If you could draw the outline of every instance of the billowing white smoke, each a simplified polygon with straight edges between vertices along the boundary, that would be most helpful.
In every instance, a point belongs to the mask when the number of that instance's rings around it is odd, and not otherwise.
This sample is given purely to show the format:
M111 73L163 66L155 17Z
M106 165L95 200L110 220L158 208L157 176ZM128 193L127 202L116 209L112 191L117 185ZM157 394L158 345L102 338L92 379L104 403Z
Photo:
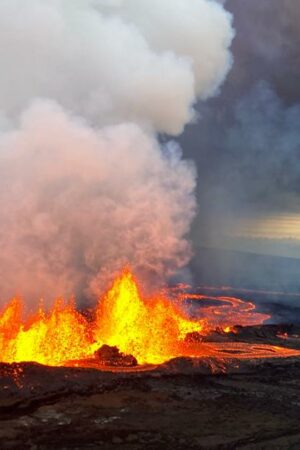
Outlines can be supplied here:
M18 291L28 298L47 296L96 293L110 275L127 263L140 273L167 278L188 262L191 252L186 237L195 212L194 194L196 175L192 164L183 161L179 150L173 143L161 148L155 137L157 131L177 135L194 116L193 105L198 97L204 99L215 94L231 65L230 45L233 35L230 16L221 5L209 0L47 0L1 0L0 5L0 45L1 63L0 86L0 274L0 295L3 300Z
M1 289L8 293L11 288L27 289L25 294L33 296L38 288L49 293L78 292L90 285L95 291L101 278L129 262L137 269L167 275L186 263L190 255L189 247L183 236L188 232L195 205L193 194L195 179L193 167L181 160L178 151L171 147L162 153L156 141L134 124L126 124L94 130L70 117L56 105L43 102L32 107L23 115L20 130L2 135L0 151L1 182L0 203L3 212L0 224L0 245Z

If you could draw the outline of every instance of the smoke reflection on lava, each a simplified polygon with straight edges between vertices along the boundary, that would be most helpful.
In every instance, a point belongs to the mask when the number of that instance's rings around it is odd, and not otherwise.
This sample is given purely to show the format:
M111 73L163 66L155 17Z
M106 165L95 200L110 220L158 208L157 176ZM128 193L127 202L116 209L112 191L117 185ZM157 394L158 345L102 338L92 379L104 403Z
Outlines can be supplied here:
M159 364L176 357L185 356L195 357L208 356L227 358L237 354L240 359L262 357L288 356L294 353L290 350L269 346L235 343L213 343L191 342L185 337L190 333L198 333L203 336L208 334L218 327L228 334L234 325L247 325L263 323L269 316L256 312L255 305L236 298L224 297L206 297L201 295L186 293L183 287L164 291L150 298L142 294L142 288L129 270L125 269L120 276L116 278L111 288L100 298L90 320L77 310L73 300L68 302L58 299L48 312L41 303L36 311L24 319L23 302L20 298L15 298L5 307L0 316L0 361L9 363L16 362L31 361L52 366L67 365L76 360L76 365L86 366L85 361L93 359L95 351L103 345L117 346L121 352L135 356L139 364ZM186 308L186 300L196 302L213 301L214 304L200 308L198 317L190 318Z

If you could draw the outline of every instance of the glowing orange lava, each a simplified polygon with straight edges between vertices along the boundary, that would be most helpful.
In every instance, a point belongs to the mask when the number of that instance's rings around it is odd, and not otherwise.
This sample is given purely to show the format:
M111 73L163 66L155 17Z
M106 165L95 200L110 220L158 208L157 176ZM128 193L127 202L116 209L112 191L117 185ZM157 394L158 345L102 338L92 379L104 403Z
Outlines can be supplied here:
M68 364L72 361L76 361L76 365L85 365L83 361L94 358L94 352L104 344L118 347L121 352L134 355L140 364L158 364L178 356L204 356L216 354L216 350L212 345L198 343L197 347L185 340L186 334L196 332L206 334L218 325L228 334L235 323L262 323L268 316L254 312L254 305L232 298L223 297L219 299L212 297L213 301L219 301L219 306L207 306L202 309L202 318L190 319L185 311L184 301L188 298L201 302L205 297L178 293L171 299L165 294L160 294L150 298L142 298L138 284L129 270L125 270L115 281L111 289L100 299L94 312L92 320L88 320L76 309L74 301L66 302L58 299L48 313L41 303L36 312L25 319L23 317L23 303L21 299L13 299L0 314L0 362L15 362L32 361L47 365L56 366Z

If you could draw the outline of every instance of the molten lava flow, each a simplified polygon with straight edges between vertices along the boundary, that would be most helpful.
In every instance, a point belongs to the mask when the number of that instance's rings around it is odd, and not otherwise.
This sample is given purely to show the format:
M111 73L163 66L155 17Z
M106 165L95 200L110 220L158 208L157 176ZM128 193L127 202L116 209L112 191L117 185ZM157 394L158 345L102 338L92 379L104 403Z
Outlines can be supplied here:
M129 271L116 280L112 288L100 302L97 311L95 337L98 345L106 344L118 347L122 352L134 355L140 363L160 363L178 355L179 351L178 347L185 337L187 333L196 331L200 332L203 328L204 321L191 321L175 303L171 303L166 297L159 296L143 301L136 282L131 273Z
M233 331L232 326L238 323L244 324L261 323L268 317L254 311L254 305L235 298L223 297L210 297L216 304L202 307L201 312L202 318L190 319L184 309L186 299L201 303L206 297L178 292L174 299L174 290L170 299L165 293L143 299L137 282L130 271L125 270L116 280L111 289L100 299L94 312L92 320L88 320L76 309L74 301L66 302L58 299L48 312L41 304L35 313L24 319L23 304L22 299L13 299L6 307L0 316L0 362L15 362L32 361L53 366L75 363L84 366L87 360L93 360L95 352L103 345L116 346L122 353L134 355L139 364L151 363L158 364L178 356L217 356L225 358L237 352L244 358L247 357L247 348L251 350L248 357L289 356L289 351L269 346L262 347L231 343L219 345L212 343L208 344L191 342L185 339L187 334L194 333L203 335L218 327L228 333Z
M41 305L36 313L23 322L21 316L23 305L21 299L13 299L4 311L0 319L0 344L1 360L5 362L10 362L33 361L48 365L58 365L69 359L80 359L85 357L88 353L90 348L89 329L88 325L83 316L76 311L74 302L70 302L65 305L62 300L57 300L48 314Z

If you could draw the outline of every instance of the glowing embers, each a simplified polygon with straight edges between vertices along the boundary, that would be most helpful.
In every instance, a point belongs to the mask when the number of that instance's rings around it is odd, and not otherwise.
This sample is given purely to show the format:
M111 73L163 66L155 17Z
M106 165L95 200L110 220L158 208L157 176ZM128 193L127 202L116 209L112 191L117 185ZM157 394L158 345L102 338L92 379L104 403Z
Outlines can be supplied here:
M223 343L202 343L200 337L211 333L217 326L224 335L232 333L235 322L245 324L255 321L261 323L268 317L254 312L254 305L236 299L225 297L211 297L216 304L200 308L202 318L190 319L184 309L187 295L179 290L175 296L173 291L169 292L171 300L166 292L149 298L142 297L141 290L130 271L124 270L122 274L115 280L112 287L99 301L89 321L76 309L74 301L66 302L58 299L49 312L41 305L35 313L23 320L23 304L21 299L13 299L6 307L0 316L0 362L13 362L32 361L52 366L67 365L85 366L97 361L98 350L104 345L117 348L123 355L132 355L139 364L160 364L175 357L186 356L196 357L209 356L224 358L236 354L241 358L289 356L290 353L271 346L255 347L245 344ZM204 296L193 295L193 300L201 305ZM186 335L195 335L200 338L193 342L186 339Z

